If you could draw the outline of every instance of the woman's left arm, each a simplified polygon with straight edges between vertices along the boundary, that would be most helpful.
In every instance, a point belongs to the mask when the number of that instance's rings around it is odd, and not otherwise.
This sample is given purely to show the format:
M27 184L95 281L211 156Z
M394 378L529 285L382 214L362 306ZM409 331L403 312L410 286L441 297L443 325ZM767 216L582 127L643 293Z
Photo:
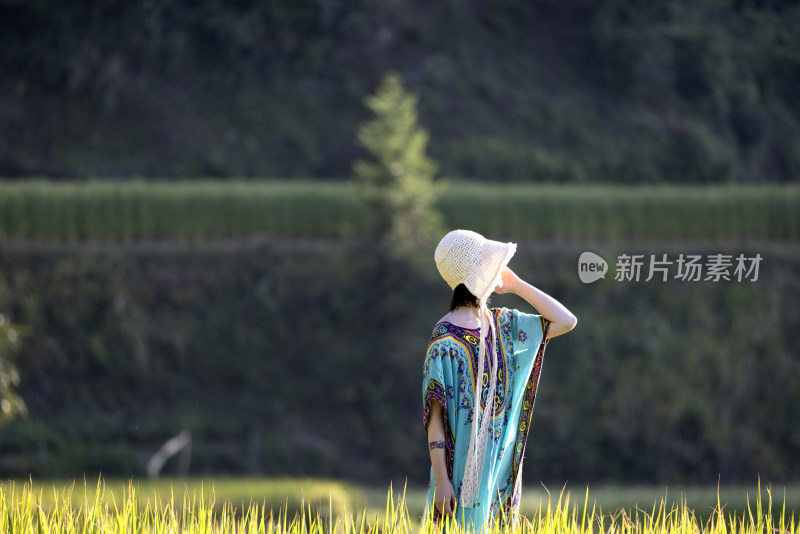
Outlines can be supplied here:
M502 274L500 284L494 289L497 294L508 293L515 293L537 309L541 315L550 321L547 338L551 338L568 332L574 328L577 323L577 318L565 307L559 302L539 289L524 281L506 266Z

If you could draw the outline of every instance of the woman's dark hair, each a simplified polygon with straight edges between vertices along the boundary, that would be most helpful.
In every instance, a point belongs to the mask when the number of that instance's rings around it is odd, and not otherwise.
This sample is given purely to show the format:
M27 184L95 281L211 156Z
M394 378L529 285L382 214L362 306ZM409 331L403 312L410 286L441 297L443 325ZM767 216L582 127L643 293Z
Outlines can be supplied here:
M452 311L459 307L465 306L468 307L479 307L478 298L471 293L463 283L455 287L449 309Z

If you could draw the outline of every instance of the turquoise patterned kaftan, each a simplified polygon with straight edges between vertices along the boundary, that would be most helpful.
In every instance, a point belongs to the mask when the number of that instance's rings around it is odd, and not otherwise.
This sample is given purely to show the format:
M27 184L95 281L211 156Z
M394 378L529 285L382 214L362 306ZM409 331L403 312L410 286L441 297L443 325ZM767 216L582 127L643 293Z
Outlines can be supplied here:
M430 400L435 399L442 404L445 433L445 454L447 471L458 498L457 518L463 527L480 528L485 522L502 516L513 517L518 512L523 458L526 444L550 321L541 316L506 308L491 308L491 314L497 336L497 375L494 408L491 418L478 505L466 508L461 501L461 490L472 425L476 369L478 365L478 344L479 330L462 328L447 322L440 322L435 327L428 347L423 370L423 419L426 431L430 420ZM492 355L488 335L485 339L487 360L482 371L481 417L489 387L490 371L488 358ZM434 497L435 479L431 467L428 494L428 514ZM441 520L440 512L433 506L433 517L437 522Z

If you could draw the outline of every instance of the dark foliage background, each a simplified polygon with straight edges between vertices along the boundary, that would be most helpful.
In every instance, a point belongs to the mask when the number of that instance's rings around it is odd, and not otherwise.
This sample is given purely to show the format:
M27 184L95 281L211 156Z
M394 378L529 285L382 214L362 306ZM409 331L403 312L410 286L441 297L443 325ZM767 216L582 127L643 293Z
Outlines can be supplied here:
M144 474L146 459L168 438L186 427L194 434L191 472L329 475L382 484L388 478L426 484L429 464L422 425L420 379L426 343L434 322L446 312L450 292L433 267L420 272L386 257L374 246L348 242L294 240L208 245L3 245L0 249L0 308L30 329L16 360L22 379L19 390L29 407L29 417L8 423L0 434L1 476L72 476L102 471L106 475ZM800 257L791 245L757 245L763 260L757 282L616 282L612 276L591 285L581 284L574 270L583 245L521 243L513 265L517 272L564 303L580 318L576 329L548 344L524 473L529 481L717 482L750 482L757 476L778 482L798 479L800 365L795 357L799 347ZM624 244L594 248L612 264L619 253L756 253L745 244ZM496 296L493 304L528 308L512 296ZM165 469L168 474L178 469L173 458Z
M356 154L355 131L368 114L362 102L390 68L399 71L408 87L420 95L421 119L431 133L430 154L447 176L497 181L616 182L795 182L800 172L800 111L795 93L800 82L800 6L790 1L704 0L688 2L650 2L634 0L499 0L343 2L335 0L294 0L223 2L218 0L44 1L1 0L0 17L0 176L180 177L184 176L347 177Z

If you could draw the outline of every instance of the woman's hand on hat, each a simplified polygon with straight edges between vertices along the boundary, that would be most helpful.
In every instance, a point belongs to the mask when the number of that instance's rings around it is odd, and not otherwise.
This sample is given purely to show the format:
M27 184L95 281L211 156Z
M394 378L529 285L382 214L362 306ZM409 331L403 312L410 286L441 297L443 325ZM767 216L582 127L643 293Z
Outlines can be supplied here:
M519 285L522 281L517 275L506 266L502 272L500 281L493 291L498 294L511 293L515 293Z

